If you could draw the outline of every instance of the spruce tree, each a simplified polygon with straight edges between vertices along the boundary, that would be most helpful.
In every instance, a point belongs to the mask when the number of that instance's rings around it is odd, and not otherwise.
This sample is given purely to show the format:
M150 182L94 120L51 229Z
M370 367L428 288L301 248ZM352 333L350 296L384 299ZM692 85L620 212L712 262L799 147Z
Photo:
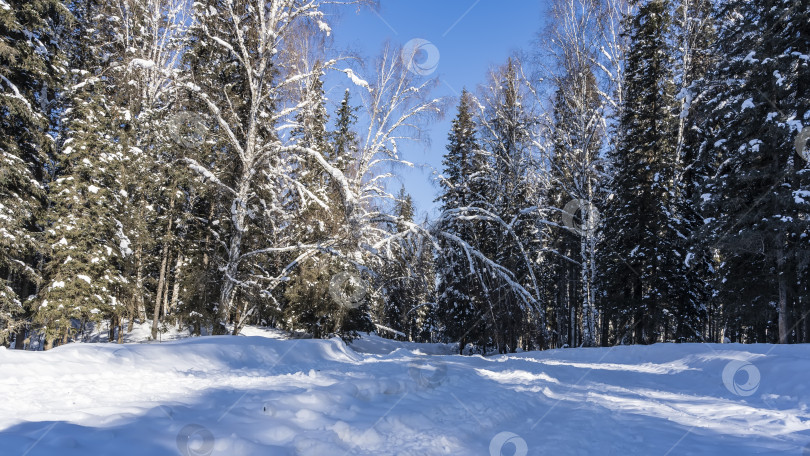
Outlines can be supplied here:
M436 226L439 249L436 270L438 276L437 299L437 311L445 336L450 340L459 342L459 348L462 352L469 341L480 345L485 343L485 327L481 317L485 309L484 293L480 283L480 272L475 270L474 261L454 238L460 239L472 248L481 249L481 238L484 226L481 221L464 219L475 214L471 208L481 207L485 200L484 181L488 168L487 156L476 139L477 129L474 119L474 99L465 89L460 98L456 116L453 121L443 162L444 167L440 181L442 192L437 200L441 205L442 214Z
M335 116L335 129L329 133L330 139L332 143L330 158L330 163L345 174L349 171L349 164L354 156L356 156L359 147L357 134L354 128L358 120L357 113L359 108L351 105L351 94L349 89L346 89Z
M17 333L16 347L21 348L25 333L23 317L27 314L22 303L37 291L42 246L38 233L41 229L39 219L45 206L46 182L49 158L53 155L55 119L56 95L62 84L62 77L66 73L61 32L71 20L70 15L61 2L54 0L9 0L0 10L0 116L0 344L8 345L12 333Z
M36 321L45 327L46 347L50 347L58 337L65 343L76 332L72 323L99 322L121 307L121 287L126 281L121 272L122 258L129 253L129 246L118 217L123 196L118 185L124 153L124 131L121 127L124 120L114 101L114 79L102 78L110 63L101 57L111 50L106 46L114 46L109 38L117 32L115 22L103 20L104 5L85 5L86 9L77 10L76 42L95 43L86 47L74 46L71 60L76 67L72 72L71 90L65 94L67 105L60 122L64 129L57 154L53 181L48 185L50 205L44 218L48 257L45 267L46 279L37 303Z
M338 303L334 302L329 293L330 278L339 272L337 261L327 252L310 257L300 262L292 274L289 282L284 287L285 301L283 316L291 325L291 329L303 329L317 338L328 337L339 332L339 319L335 318L341 310ZM295 238L305 244L318 244L330 239L336 230L336 214L340 213L335 207L327 176L314 158L307 156L298 163L295 170L296 179L303 185L287 210L298 212ZM331 156L327 127L328 117L320 70L316 70L304 89L305 108L296 114L296 126L291 135L299 145L317 150L326 160Z
M347 340L355 338L358 331L372 330L368 304L373 300L369 289L363 302L355 308L347 308L344 304L335 300L330 288L342 274L361 276L351 255L351 242L354 235L348 225L337 182L323 170L322 166L310 155L296 163L294 179L304 186L293 200L289 209L298 214L294 239L298 242L319 246L319 251L298 262L289 282L285 284L283 317L292 329L302 329L317 338L338 335ZM296 115L297 125L292 134L298 146L317 151L328 162L344 173L350 173L357 157L356 108L350 105L350 92L346 91L337 112L334 130L327 130L328 118L320 73L316 72L305 91L306 108Z
M482 253L499 267L500 273L485 278L486 285L485 297L491 307L486 321L492 338L491 342L500 353L513 352L518 348L519 340L528 345L529 341L522 337L529 328L546 325L538 302L539 290L533 253L542 250L537 217L540 199L533 180L533 170L536 166L533 159L532 129L537 122L536 118L529 110L531 106L525 92L520 61L511 57L506 64L492 73L489 87L485 91L484 111L481 117L482 126L481 141L491 158L485 207L491 215L484 238Z
M414 223L414 208L412 199L403 186L396 196L395 206L392 213L395 223L391 223L389 229L394 233L399 234L399 239L387 249L383 270L380 276L380 283L383 305L377 318L386 327L404 334L408 341L431 341L433 309L430 300L433 296L435 277L433 266L433 251L428 241L418 232L414 232L411 228Z
M679 90L677 101L679 109L675 167L675 178L671 192L676 203L673 212L679 215L678 232L683 235L678 243L686 253L685 262L685 280L681 284L688 284L688 288L680 290L671 302L674 327L674 339L678 341L689 341L718 340L707 323L709 312L714 312L715 306L711 284L713 272L710 249L700 233L703 223L703 218L700 213L700 144L703 139L699 126L699 106L703 101L700 95L705 83L705 76L715 63L716 58L711 50L715 36L715 21L711 2L707 0L680 0L673 16L672 39L676 44L674 78Z
M651 343L669 338L668 317L670 303L687 291L689 286L684 277L686 253L681 243L679 204L673 190L675 178L675 145L676 119L672 56L669 37L671 23L670 4L667 0L650 0L639 6L635 16L629 18L630 47L626 67L624 104L620 121L619 143L612 159L616 172L611 195L605 212L604 233L600 264L604 304L614 321L619 343L631 334L634 343Z
M718 298L723 308L724 326L728 327L726 337L743 342L790 342L801 338L796 326L806 314L807 305L801 298L807 265L808 164L798 152L796 142L799 132L810 123L810 67L806 55L810 40L810 13L805 2L759 0L751 2L733 1L721 6L718 16L724 19L719 28L715 54L722 58L707 78L700 128L704 138L701 166L706 177L700 188L703 214L706 221L704 233L716 261Z

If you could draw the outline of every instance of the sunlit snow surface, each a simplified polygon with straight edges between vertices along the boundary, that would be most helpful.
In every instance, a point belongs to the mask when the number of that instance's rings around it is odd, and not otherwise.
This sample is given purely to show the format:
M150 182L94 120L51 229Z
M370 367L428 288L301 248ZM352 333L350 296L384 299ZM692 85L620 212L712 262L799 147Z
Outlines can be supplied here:
M205 337L146 344L75 343L42 353L0 349L0 455L349 455L569 455L810 454L810 346L666 344L592 349L568 349L489 357L452 355L452 346L400 343L369 336L348 347L339 340L285 339L273 331L247 327L245 337Z

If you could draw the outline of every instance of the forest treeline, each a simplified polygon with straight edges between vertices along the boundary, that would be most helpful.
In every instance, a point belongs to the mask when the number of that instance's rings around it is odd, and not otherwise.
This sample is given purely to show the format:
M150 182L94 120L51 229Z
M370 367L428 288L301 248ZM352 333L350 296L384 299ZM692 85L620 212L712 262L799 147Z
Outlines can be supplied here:
M334 53L329 22L337 10L367 5L305 0L0 0L0 342L17 348L46 349L86 337L93 326L109 328L109 340L120 342L135 323L151 324L153 339L173 325L198 334L236 334L248 323L318 336L351 339L366 331L408 340L457 342L464 353L661 342L810 342L810 47L810 0L553 0L535 46L493 68L482 85L451 100L429 95L440 81L411 70L417 51L387 44L372 62ZM412 199L392 181L402 161L397 148L424 138L425 126L442 115L454 116L437 181L437 216L416 221ZM345 81L342 99L327 100L324 84Z

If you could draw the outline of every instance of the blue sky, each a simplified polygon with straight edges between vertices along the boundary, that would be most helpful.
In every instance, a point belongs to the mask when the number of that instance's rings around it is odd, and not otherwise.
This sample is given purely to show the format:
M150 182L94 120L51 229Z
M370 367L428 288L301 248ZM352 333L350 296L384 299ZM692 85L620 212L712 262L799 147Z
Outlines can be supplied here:
M369 63L378 54L387 39L400 46L415 38L430 41L440 51L437 69L428 77L438 77L441 83L434 93L438 96L455 97L465 87L472 92L484 81L489 67L502 64L511 53L518 50L529 51L538 33L544 25L545 0L381 0L376 12L366 7L359 11L345 9L341 16L331 21L334 43L336 49L351 48ZM435 215L436 206L434 202L438 189L434 181L433 169L440 171L448 133L455 110L455 99L443 120L433 124L430 129L431 145L403 145L400 150L404 159L419 164L427 165L427 169L398 170L406 189L414 198L417 211L417 220L421 221L427 213ZM342 91L329 91L330 102L337 103L342 96ZM391 186L398 188L400 184L394 181Z

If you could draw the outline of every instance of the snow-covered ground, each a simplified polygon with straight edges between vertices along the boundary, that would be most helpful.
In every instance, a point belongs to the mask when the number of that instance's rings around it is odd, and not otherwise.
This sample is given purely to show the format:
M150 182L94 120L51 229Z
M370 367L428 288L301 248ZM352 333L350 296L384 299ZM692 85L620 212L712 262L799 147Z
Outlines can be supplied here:
M75 343L45 353L0 349L0 454L5 455L344 455L569 455L810 454L810 346L664 344L593 349L568 349L490 357L453 355L453 346L400 343L369 336L348 347L339 340L285 339L276 331L247 327L245 337L203 337L148 344Z

